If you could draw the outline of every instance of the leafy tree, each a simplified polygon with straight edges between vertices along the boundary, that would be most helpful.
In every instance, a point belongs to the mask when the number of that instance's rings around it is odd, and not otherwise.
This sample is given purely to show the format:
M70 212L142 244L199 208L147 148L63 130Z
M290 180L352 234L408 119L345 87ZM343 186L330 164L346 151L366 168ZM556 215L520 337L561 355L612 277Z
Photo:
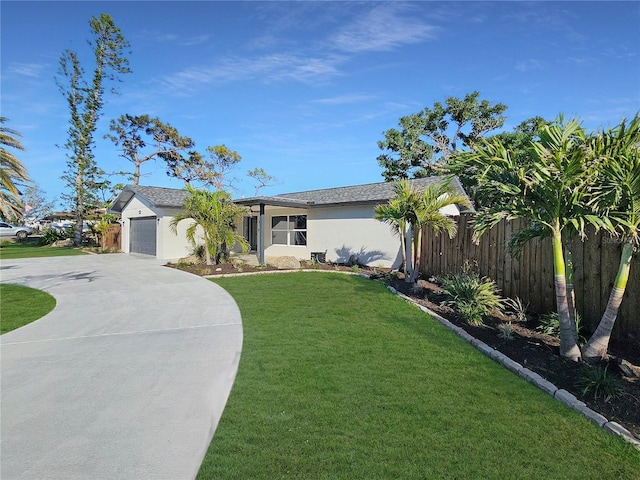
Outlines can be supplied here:
M640 248L640 116L638 114L628 123L623 119L620 125L595 137L595 149L604 159L594 191L595 203L599 211L611 221L622 241L622 252L618 270L606 308L596 330L582 350L583 359L591 364L601 360L606 356L610 338L621 302L623 298L629 276L634 249Z
M46 193L37 184L31 184L26 189L22 197L24 204L25 217L30 217L34 219L39 219L47 216L53 213L55 202L46 199Z
M130 72L128 59L124 56L124 51L129 45L109 14L102 14L98 17L92 17L89 23L93 37L89 44L93 50L95 65L90 83L86 78L76 51L66 50L61 56L59 73L56 80L60 90L67 102L70 114L69 138L64 146L68 151L68 169L62 178L66 180L72 192L68 197L73 205L76 221L74 239L76 245L81 244L83 223L87 209L92 207L95 202L94 193L98 183L98 178L101 173L96 163L93 152L94 136L104 103L105 84L119 79L120 75Z
M379 149L387 152L378 156L378 163L384 170L382 174L386 181L412 177L416 178L434 175L440 165L452 155L464 147L471 148L486 133L502 126L506 117L501 114L508 108L500 103L493 105L486 100L480 100L478 91L466 95L463 99L448 97L444 104L436 101L432 109L426 108L421 112L401 118L399 122L400 129L391 129L384 133L385 139L378 142Z
M229 179L228 176L241 160L241 156L236 152L227 148L225 145L207 146L207 153L210 159L206 164L211 168L212 176L211 184L219 190L223 190L226 187L231 187L232 183L234 179Z
M385 205L376 206L374 218L391 224L401 236L401 247L404 252L406 244L410 246L411 259L403 259L405 263L405 281L409 283L416 283L420 270L420 264L422 237L422 229L431 228L437 233L444 230L451 238L456 235L457 224L452 218L441 213L441 209L450 205L469 205L467 197L453 192L450 185L451 180L445 180L428 186L421 190L415 187L407 178L394 183L394 197ZM407 239L402 241L403 236Z
M197 151L190 151L185 158L177 152L168 152L159 154L167 163L168 169L167 173L170 177L181 178L188 186L198 182L203 188L212 187L218 190L233 187L234 178L228 178L228 176L241 160L241 156L236 152L229 149L224 145L210 146L206 149L208 159Z
M234 244L239 244L244 252L248 251L249 245L246 239L235 230L235 222L247 209L233 203L228 192L221 190L213 192L196 189L188 185L186 188L189 194L185 200L184 211L174 217L170 224L172 231L177 234L177 226L183 220L191 222L186 231L188 241L195 247L198 242L198 236L202 235L205 245L205 253L207 265L218 263L226 248L233 248Z
M278 180L274 177L266 173L266 171L262 168L256 168L247 172L247 176L254 180L254 196L257 196L260 189L265 187L274 185L278 183Z
M29 178L26 169L20 160L12 153L4 147L7 147L19 150L25 150L17 137L21 137L20 133L3 125L9 120L5 117L0 116L0 213L5 219L20 218L23 214L23 208L18 187L22 184L28 182Z
M531 164L521 165L513 154L497 136L481 142L475 152L465 154L466 160L475 170L478 182L477 193L481 198L485 196L493 199L498 191L502 202L493 202L479 210L474 221L475 239L503 220L520 218L529 221L529 227L515 233L511 240L511 247L516 249L531 238L548 236L552 238L556 300L560 324L560 354L577 362L582 357L577 344L569 252L565 253L563 239L574 231L583 236L587 222L598 228L612 229L610 222L594 215L589 205L589 192L595 187L598 164L589 145L589 139L583 127L575 120L566 122L560 117L554 124L541 126L538 140L531 143Z
M490 138L496 138L510 153L515 165L525 167L532 163L531 152L531 142L537 138L540 126L552 124L541 117L537 116L526 120L517 125L512 132L501 132ZM481 196L477 194L477 166L468 162L470 156L463 154L467 152L458 152L451 155L441 167L443 173L457 176L465 189L472 199L477 208L490 205L495 202L500 203L502 199L501 193L497 190L490 190L484 189Z
M180 152L194 147L194 141L188 137L180 136L177 129L168 124L162 122L157 118L152 118L147 115L135 116L126 114L110 122L110 130L115 134L108 134L104 137L113 141L115 145L121 148L121 156L134 164L134 171L130 174L135 185L139 184L141 173L141 165L162 155L177 162L181 159ZM175 164L174 169L179 167Z

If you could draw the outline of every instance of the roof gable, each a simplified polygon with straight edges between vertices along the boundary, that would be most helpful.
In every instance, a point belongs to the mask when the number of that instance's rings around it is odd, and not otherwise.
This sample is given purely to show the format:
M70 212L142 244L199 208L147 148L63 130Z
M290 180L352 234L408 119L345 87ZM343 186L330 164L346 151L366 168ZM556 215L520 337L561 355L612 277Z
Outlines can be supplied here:
M134 196L138 196L144 199L155 207L165 207L182 208L188 194L187 190L162 187L145 186L135 185L127 185L114 201L111 206L110 211L121 213Z

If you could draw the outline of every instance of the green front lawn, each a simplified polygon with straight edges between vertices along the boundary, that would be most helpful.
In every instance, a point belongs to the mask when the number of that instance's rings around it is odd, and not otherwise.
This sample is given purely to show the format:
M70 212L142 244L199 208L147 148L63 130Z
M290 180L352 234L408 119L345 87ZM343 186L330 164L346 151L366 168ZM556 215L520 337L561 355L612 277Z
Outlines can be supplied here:
M69 247L62 247L40 246L35 242L31 241L16 243L5 241L0 242L0 259L8 259L27 258L60 256L81 255L87 254L80 249Z
M244 341L238 375L220 423L199 472L198 479L454 479L637 479L640 471L640 451L604 431L478 352L418 309L389 293L381 284L357 277L328 273L297 273L214 279L234 297L242 312Z
M56 302L55 298L45 292L33 288L9 284L0 284L0 334L3 334L39 319L55 308Z

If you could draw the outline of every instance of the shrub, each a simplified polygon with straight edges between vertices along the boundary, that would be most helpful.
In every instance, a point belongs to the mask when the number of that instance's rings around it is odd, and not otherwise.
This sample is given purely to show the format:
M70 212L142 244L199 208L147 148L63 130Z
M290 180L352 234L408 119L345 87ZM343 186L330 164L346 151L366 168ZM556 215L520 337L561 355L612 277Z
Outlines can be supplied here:
M202 244L198 244L193 248L192 255L196 256L200 261L202 263L204 263L206 257L205 246Z
M455 305L455 309L468 324L475 325L482 325L486 313L484 308L478 304L473 302L465 301L458 301Z
M498 328L499 332L498 331L498 336L501 338L509 341L513 339L513 336L514 328L511 322L508 323L500 324Z
M604 367L598 365L594 366L584 366L575 385L582 390L583 395L592 394L596 400L601 397L607 402L621 394L622 390L618 378L614 375L608 374L608 365Z
M499 295L499 292L494 281L486 277L481 277L475 273L463 273L445 276L441 282L443 291L447 297L445 304L455 309L468 323L475 324L482 324L484 317L494 311L499 312L503 312L503 301Z
M510 308L512 312L515 317L516 321L523 322L527 322L527 311L529 304L525 304L518 296L514 299L508 298L504 300L504 304Z
M382 279L383 283L387 286L391 286L395 284L398 280L398 272L392 271L383 274Z
M61 231L52 227L50 227L43 230L39 241L41 245L50 245L59 240L66 238Z
M559 339L560 337L560 329L559 316L557 312L550 312L552 313L543 314L539 320L539 325L535 328L540 332L552 336ZM576 313L575 324L576 322L576 332L580 341L584 344L584 338L582 334L581 321L580 315Z

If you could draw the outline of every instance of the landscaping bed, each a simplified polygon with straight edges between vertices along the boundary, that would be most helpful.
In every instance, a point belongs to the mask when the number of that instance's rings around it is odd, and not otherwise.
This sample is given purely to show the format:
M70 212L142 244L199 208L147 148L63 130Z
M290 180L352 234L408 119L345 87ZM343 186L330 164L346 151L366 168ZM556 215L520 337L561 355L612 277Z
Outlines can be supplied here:
M201 276L220 275L227 275L245 273L255 273L281 271L287 271L270 265L256 266L250 265L246 263L236 263L226 262L215 265L195 264L169 264L169 266ZM385 269L354 265L326 263L310 262L301 262L301 269L306 270L335 271L343 272L360 273L367 275L388 273L390 269Z
M621 390L619 395L607 401L602 397L596 398L592 395L584 395L582 389L576 386L576 381L581 375L585 365L564 359L559 355L559 340L552 336L537 332L538 317L530 314L527 321L518 321L511 315L490 316L486 318L483 325L475 326L463 321L451 308L441 305L444 297L439 286L429 281L419 280L416 287L405 282L399 277L389 283L398 291L409 297L415 302L427 308L467 331L471 335L548 380L559 388L569 391L593 410L602 414L609 420L619 423L640 439L640 346L611 341L609 351L611 356L607 370L617 378ZM623 376L619 373L616 362L623 359L635 374L635 378ZM511 339L502 338L500 327L509 323L513 326Z
M490 316L486 318L483 325L475 326L463 321L451 308L441 305L444 297L439 286L435 283L420 279L416 286L404 282L402 275L387 275L388 269L332 264L308 263L302 264L303 269L359 273L383 279L398 291L462 328L473 336L550 381L559 388L569 391L593 410L602 414L609 420L619 423L640 439L640 346L611 341L609 352L612 357L607 371L619 378L620 394L607 401L602 397L586 394L575 384L587 366L561 358L559 354L559 342L555 337L537 332L538 317L530 314L527 321L518 321L511 315ZM229 262L216 265L170 265L201 276L209 276L278 271L275 267L267 266L235 265ZM615 364L616 359L623 359L635 374L635 379L620 375ZM500 326L511 323L512 334L510 339L502 338Z

